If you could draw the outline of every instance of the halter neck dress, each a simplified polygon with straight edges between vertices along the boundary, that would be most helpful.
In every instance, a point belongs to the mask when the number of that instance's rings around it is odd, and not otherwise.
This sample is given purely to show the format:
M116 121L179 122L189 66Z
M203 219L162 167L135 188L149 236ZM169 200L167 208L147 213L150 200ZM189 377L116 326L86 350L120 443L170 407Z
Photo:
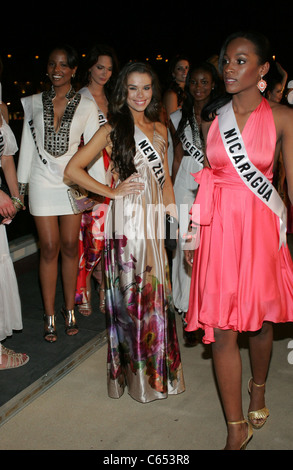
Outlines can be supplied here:
M279 248L279 219L259 198L254 195L237 174L226 152L219 130L218 118L216 117L209 130L207 142L207 157L211 168L205 168L195 176L200 185L195 203L200 205L201 220L199 249L195 250L191 285L189 309L186 318L188 331L203 329L205 334L203 338L204 343L215 342L214 329L241 331L256 331L260 329L264 321L279 323L293 321L293 265L288 246ZM276 143L276 131L272 111L267 101L263 99L259 106L252 112L242 132L242 136L250 161L272 182L275 147Z

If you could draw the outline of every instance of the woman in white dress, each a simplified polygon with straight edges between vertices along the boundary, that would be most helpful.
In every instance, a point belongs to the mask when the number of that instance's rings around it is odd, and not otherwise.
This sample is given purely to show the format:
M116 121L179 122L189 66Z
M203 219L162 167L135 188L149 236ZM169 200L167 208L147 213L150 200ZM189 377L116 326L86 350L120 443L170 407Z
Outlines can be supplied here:
M0 163L12 198L0 188L0 213L1 217L0 232L0 341L2 342L8 337L12 335L14 330L22 330L23 326L21 312L21 305L16 277L12 261L10 254L6 232L5 224L10 223L16 214L23 207L19 197L18 185L14 160L13 156L18 149L15 138L8 124L8 114L6 105L0 101ZM21 353L17 353L7 348L0 343L0 370L5 370L22 366L28 362L29 358L26 354Z
M201 132L201 112L203 108L217 92L217 84L218 78L216 70L210 63L203 63L193 67L188 78L186 89L186 97L182 108L171 114L171 121L173 129L174 141L174 159L172 169L172 177L174 184L174 191L179 217L179 237L176 249L173 254L172 265L172 284L174 305L183 316L183 320L188 309L190 284L191 278L191 268L187 264L184 258L184 254L182 247L185 241L183 235L187 233L189 220L189 213L194 201L198 185L195 181L192 175L202 169L203 155L203 142ZM192 333L184 333L186 344L193 345L196 338L191 338Z
M61 252L62 266L62 277L64 293L64 306L61 311L65 321L65 330L68 335L76 335L78 331L74 310L78 260L78 239L81 216L74 214L68 196L68 186L64 180L64 168L78 148L82 137L86 143L99 127L98 117L94 103L73 90L71 81L76 72L78 61L77 53L70 46L61 46L52 51L48 59L47 73L52 85L51 90L22 99L25 116L17 174L22 196L28 184L29 208L35 220L40 242L40 278L44 307L44 338L50 342L55 342L57 338L55 319L55 298L58 269L58 257Z
M87 211L82 214L80 231L79 236L79 266L75 301L78 307L78 312L87 317L92 313L91 296L91 280L92 274L99 286L99 290L100 312L105 313L104 264L103 260L104 238L104 223L108 205L106 198L103 203L94 207L92 211ZM99 118L99 126L104 125L107 121L108 107L108 103L113 85L118 72L118 63L115 52L110 46L97 44L91 48L86 57L85 68L86 72L83 81L85 85L78 92L92 100L96 105ZM89 174L102 183L111 185L112 181L112 176L109 156L104 148L88 168Z

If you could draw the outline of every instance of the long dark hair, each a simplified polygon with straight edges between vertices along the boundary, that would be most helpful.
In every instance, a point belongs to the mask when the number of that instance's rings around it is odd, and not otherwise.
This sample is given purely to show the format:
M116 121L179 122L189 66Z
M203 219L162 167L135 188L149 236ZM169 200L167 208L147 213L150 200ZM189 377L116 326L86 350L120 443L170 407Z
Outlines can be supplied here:
M156 75L149 65L141 62L131 62L123 67L118 76L115 87L109 105L108 121L112 128L110 136L112 143L112 159L115 168L118 172L121 180L125 179L136 171L134 163L135 150L134 129L134 122L132 114L127 104L128 90L127 84L128 78L131 73L136 72L143 74L147 74L151 77L152 83L152 98L150 103L144 112L145 116L152 122L159 121L160 101L160 92L159 83Z
M105 93L108 100L114 87L115 81L117 77L119 66L118 60L114 49L110 46L103 44L96 44L90 49L86 55L85 61L82 68L81 76L82 86L88 86L90 79L90 70L92 66L96 64L100 56L109 56L112 60L112 74L110 78L104 87Z
M261 65L266 62L270 62L271 53L270 44L266 36L261 33L253 31L239 31L241 32L236 32L227 37L222 46L219 57L219 71L222 75L223 69L224 57L228 44L233 40L239 38L243 38L248 40L255 45L255 52L259 58L259 64ZM231 94L225 93L217 99L207 105L203 111L202 115L204 120L209 121L213 120L215 118L218 109L228 103L232 98Z

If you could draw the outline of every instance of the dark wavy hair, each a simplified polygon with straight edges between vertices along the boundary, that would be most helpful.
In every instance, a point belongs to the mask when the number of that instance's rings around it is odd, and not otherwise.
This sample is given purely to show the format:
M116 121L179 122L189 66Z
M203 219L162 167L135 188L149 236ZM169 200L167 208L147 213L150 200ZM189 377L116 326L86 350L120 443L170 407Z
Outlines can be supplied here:
M118 172L121 180L125 179L136 171L134 163L134 157L136 152L134 136L134 122L132 114L127 104L128 90L127 84L129 75L134 72L143 74L147 74L151 77L152 87L152 99L148 106L144 112L145 116L152 122L159 121L160 103L160 91L159 82L156 74L149 65L141 62L130 62L123 67L117 78L116 85L109 103L108 121L112 128L110 136L112 143L112 159L115 168Z
M223 69L224 57L228 44L233 40L240 38L246 39L253 43L255 48L255 52L259 58L259 64L261 65L266 62L270 62L271 54L271 50L269 41L266 36L261 33L253 31L242 31L233 33L227 37L222 46L219 56L219 71L222 75ZM231 94L225 93L207 105L203 111L202 115L204 120L208 121L212 121L216 116L218 109L228 103L232 98Z
M215 99L219 94L219 76L217 71L215 67L211 63L207 62L203 62L193 66L189 72L187 77L185 89L186 97L183 103L182 108L182 115L176 134L178 140L188 123L193 131L194 129L193 111L194 105L194 98L191 94L189 89L191 77L195 71L203 71L209 73L214 84L214 88L211 92L209 99L209 102Z
M104 87L105 93L108 100L114 87L115 81L117 77L119 69L119 65L117 57L114 49L110 46L103 44L96 44L90 49L86 55L85 61L82 68L81 75L82 86L88 86L90 79L90 70L92 66L96 64L100 56L109 56L112 60L112 74L110 78Z

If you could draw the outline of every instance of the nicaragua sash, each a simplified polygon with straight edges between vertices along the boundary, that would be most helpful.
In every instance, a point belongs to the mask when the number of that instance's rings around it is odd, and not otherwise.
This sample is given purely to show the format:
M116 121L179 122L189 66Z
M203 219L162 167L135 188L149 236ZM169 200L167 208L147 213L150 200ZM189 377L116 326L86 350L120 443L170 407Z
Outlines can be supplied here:
M159 186L160 186L162 190L165 182L165 173L164 169L163 164L159 155L143 132L135 125L135 132L134 136L136 145L144 156L146 160L148 165L151 169L154 176Z
M192 141L189 140L184 132L180 135L180 140L182 144L183 148L188 154L190 156L196 160L199 164L203 165L204 159L204 153L194 145ZM170 118L173 123L176 130L177 130L179 123L181 119L181 112L180 114L176 112L171 114ZM173 116L171 115L174 114Z
M269 180L263 175L261 171L254 166L248 157L242 137L238 127L235 115L232 106L232 100L220 109L218 119L220 133L227 153L233 165L239 176L249 189L273 211L279 217L280 225L279 250L283 243L286 247L287 210L283 202L277 191Z

